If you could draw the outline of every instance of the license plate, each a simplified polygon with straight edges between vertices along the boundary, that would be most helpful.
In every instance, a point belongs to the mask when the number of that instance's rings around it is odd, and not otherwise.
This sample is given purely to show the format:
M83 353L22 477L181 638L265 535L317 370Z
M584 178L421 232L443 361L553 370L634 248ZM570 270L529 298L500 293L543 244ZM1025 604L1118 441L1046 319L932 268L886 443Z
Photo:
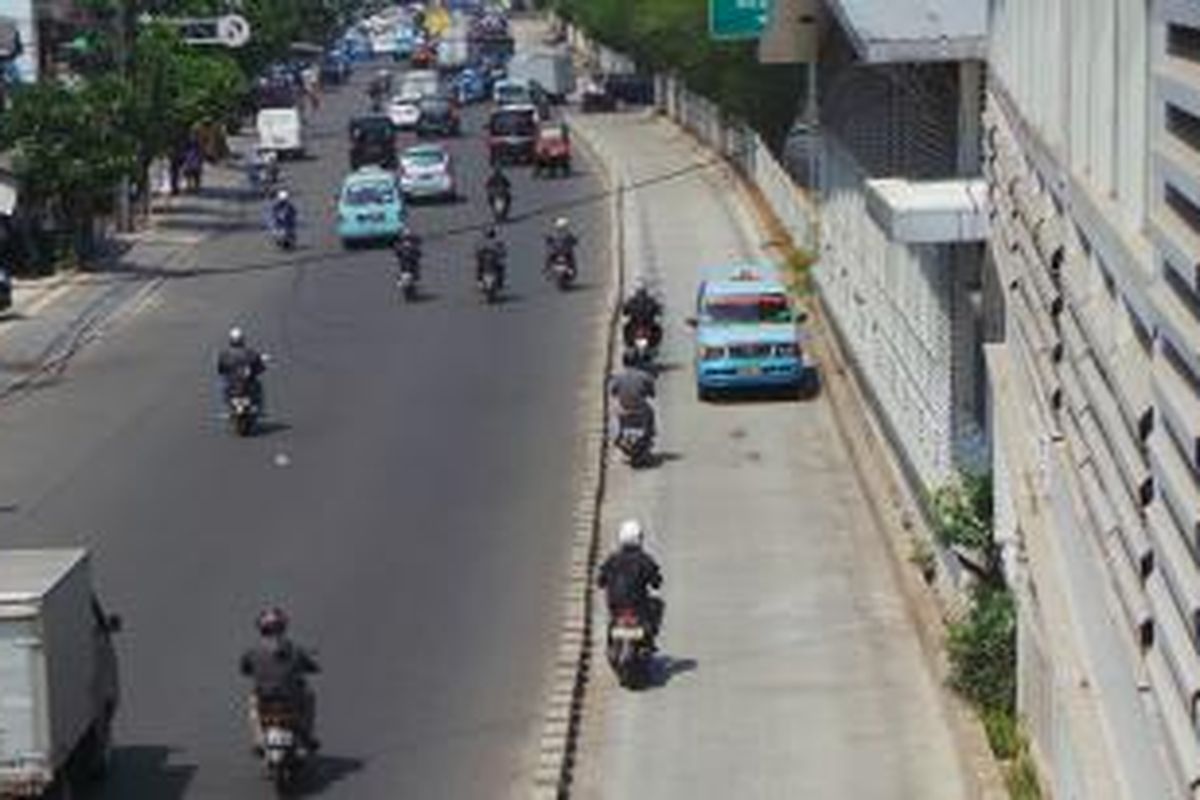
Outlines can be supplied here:
M367 215L360 215L357 219L361 222L382 222L385 217L381 214L369 214Z
M761 367L755 365L738 368L739 374L749 376L756 376L761 374Z
M285 748L290 747L293 743L294 738L291 731L283 728L269 728L266 732L264 739L266 746L270 748Z
M612 630L612 638L616 640L626 640L635 641L644 638L644 629L641 627L617 627Z

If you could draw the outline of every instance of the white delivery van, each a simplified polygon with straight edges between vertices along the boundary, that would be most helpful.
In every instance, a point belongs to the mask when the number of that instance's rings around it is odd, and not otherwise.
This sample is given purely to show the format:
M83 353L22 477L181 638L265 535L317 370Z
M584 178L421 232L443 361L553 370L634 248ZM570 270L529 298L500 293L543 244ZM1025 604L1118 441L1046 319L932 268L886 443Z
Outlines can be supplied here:
M545 49L518 53L508 64L508 78L537 84L554 102L563 102L575 89L575 81L574 70L570 55L566 51Z
M87 554L83 549L0 550L0 797L38 797L67 779L63 769L70 760L72 777L99 777L107 766L111 743L111 729L119 698L116 658L111 636L119 629L119 619L105 615L94 596Z
M256 122L260 150L276 152L280 157L289 156L299 157L304 154L303 133L302 134L303 121L299 109L291 107L265 108L258 112Z
M442 38L437 45L437 63L439 69L449 71L461 69L469 63L470 50L469 41L465 38Z

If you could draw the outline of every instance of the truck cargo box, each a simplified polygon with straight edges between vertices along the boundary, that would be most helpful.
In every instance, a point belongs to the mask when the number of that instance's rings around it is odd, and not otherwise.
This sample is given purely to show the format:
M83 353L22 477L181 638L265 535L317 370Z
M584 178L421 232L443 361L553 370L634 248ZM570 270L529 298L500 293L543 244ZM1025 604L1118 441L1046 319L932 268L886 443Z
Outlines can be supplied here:
M116 704L115 662L108 635L109 626L93 597L88 556L82 549L0 551L0 795L36 796L66 761L99 717L108 717Z

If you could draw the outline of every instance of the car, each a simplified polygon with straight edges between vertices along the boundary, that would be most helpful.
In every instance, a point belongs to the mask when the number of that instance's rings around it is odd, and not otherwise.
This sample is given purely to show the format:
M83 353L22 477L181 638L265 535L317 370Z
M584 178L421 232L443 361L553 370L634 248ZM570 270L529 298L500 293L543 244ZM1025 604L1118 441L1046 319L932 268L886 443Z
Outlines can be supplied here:
M451 156L441 144L421 144L406 149L402 154L400 161L400 185L405 197L411 200L424 199L453 199L458 195Z
M350 58L341 50L331 50L323 56L320 67L320 75L321 83L325 85L339 85L345 83L350 77L352 70Z
M781 390L799 393L816 377L812 367L806 363L800 340L800 323L803 317L797 314L788 287L774 267L766 264L738 264L708 270L697 291L696 316L688 321L695 329L694 363L697 394L704 401L717 393L741 390Z
M417 38L414 30L411 26L405 25L397 27L394 37L394 47L393 54L394 60L399 61L410 58L413 54L417 46Z
M442 97L423 97L418 104L419 117L416 126L417 136L458 136L461 132L461 124L459 114L454 102L448 98Z
M437 52L434 46L428 43L425 43L416 48L413 52L410 58L412 66L416 68L426 69L436 67L437 63Z
M494 103L499 106L514 105L532 105L534 100L532 87L528 81L506 78L496 82L492 91L492 98Z
M351 142L350 157L351 170L356 170L365 165L374 164L391 170L397 166L396 143L396 129L388 115L375 114L355 117L350 121L349 132Z
M567 176L571 170L571 159L570 136L566 125L560 122L542 124L538 131L535 146L534 175L551 174L559 173Z
M337 233L346 248L368 241L393 241L404 228L406 221L406 209L399 181L395 174L376 166L367 166L350 173L344 180L337 200Z
M405 93L392 98L388 110L388 115L392 123L397 130L410 130L415 128L420 116L419 104L421 99L420 94Z
M442 84L441 77L436 70L422 69L411 69L402 74L398 94L409 96L426 97L439 95L442 91Z
M535 150L535 140L538 128L538 117L536 108L530 105L507 106L494 110L490 115L487 128L489 159L492 164L516 161L530 163L534 160Z
M452 90L460 105L474 104L486 100L489 96L487 75L480 69L473 67L467 67L460 71L454 78L452 84Z

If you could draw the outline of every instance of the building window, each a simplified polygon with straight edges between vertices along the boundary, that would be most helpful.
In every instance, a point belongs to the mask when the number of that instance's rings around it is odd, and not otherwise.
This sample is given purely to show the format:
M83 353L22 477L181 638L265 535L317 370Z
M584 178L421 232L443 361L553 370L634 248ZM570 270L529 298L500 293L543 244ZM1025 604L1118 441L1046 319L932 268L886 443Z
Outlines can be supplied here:
M1180 24L1169 24L1167 28L1167 51L1172 56L1200 63L1200 29Z
M1172 289L1174 293L1187 307L1193 316L1200 319L1200 300L1193 290L1175 270L1168 267L1163 273L1165 281Z
M1167 130L1177 139L1189 147L1198 154L1200 154L1200 118L1186 111L1171 103L1167 103L1166 107L1167 111L1166 124Z
M1200 236L1200 208L1181 192L1168 183L1164 188L1164 200L1167 207L1198 236Z

